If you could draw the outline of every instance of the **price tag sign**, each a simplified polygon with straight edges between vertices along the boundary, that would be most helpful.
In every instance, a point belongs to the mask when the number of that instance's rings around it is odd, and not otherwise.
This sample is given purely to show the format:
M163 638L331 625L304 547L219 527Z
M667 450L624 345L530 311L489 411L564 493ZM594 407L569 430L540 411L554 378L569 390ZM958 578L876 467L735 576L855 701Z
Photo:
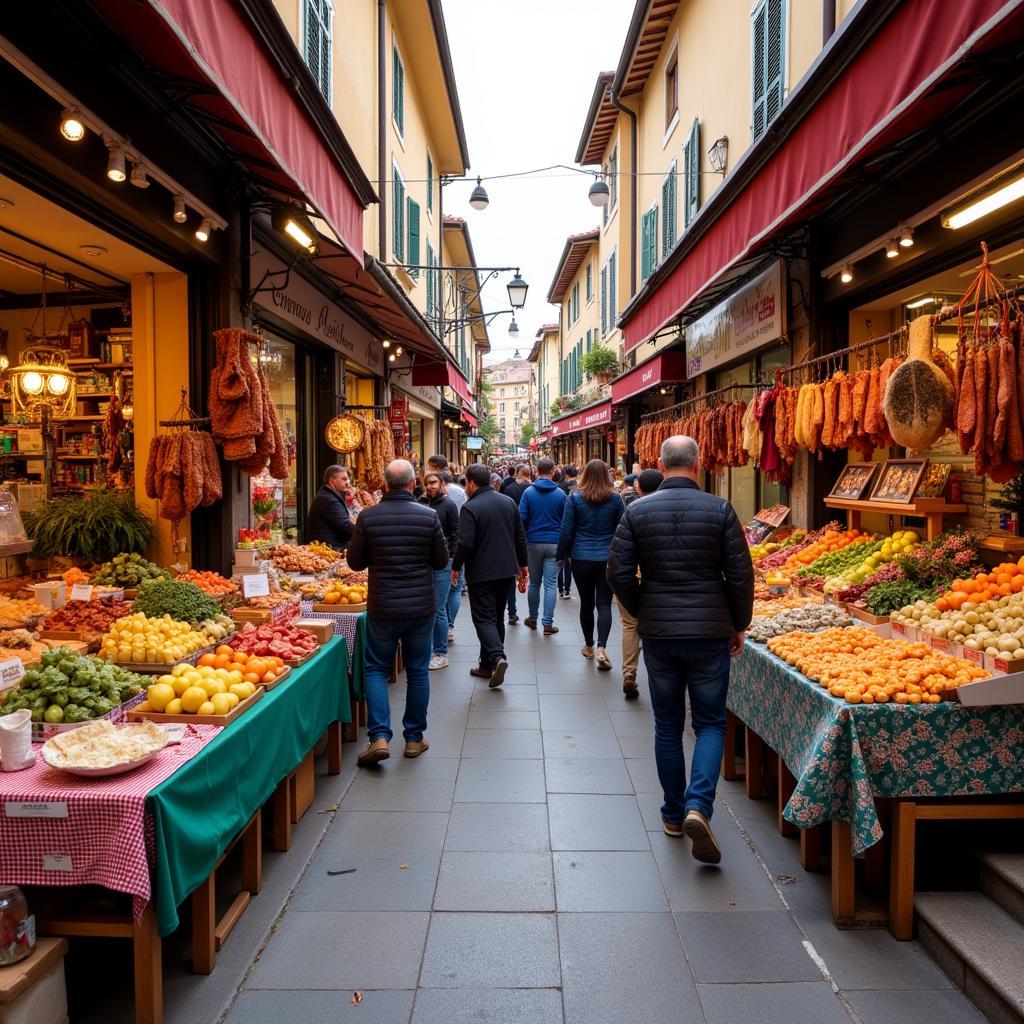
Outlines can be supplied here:
M93 586L86 584L73 584L70 593L70 600L75 601L91 601L93 593Z
M242 588L243 596L247 599L253 597L267 596L270 592L269 579L266 573L248 574L242 577Z
M44 870L58 872L73 872L73 867L72 859L69 855L57 854L49 854L43 856L43 866Z
M6 801L4 805L5 814L9 818L43 818L64 819L68 818L68 806L66 802L58 801Z
M0 662L0 692L16 686L25 675L25 668L23 663L18 657Z

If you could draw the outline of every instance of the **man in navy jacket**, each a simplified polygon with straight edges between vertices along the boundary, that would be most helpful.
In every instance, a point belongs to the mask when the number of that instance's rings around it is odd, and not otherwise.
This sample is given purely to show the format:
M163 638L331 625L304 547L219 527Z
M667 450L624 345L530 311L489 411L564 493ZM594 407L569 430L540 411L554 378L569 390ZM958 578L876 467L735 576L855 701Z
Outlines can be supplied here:
M542 580L544 589L543 633L547 635L558 633L558 628L552 623L557 596L558 569L556 555L566 494L553 480L554 464L550 458L541 458L537 464L537 478L531 486L524 491L519 504L519 513L523 523L527 544L529 575L528 603L529 613L524 625L536 630Z

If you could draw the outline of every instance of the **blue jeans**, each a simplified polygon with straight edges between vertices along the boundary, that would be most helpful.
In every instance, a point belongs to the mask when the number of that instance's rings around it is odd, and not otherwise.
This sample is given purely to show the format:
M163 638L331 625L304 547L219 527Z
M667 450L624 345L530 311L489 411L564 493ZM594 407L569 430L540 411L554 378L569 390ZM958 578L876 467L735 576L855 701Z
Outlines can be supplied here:
M572 564L571 559L567 557L564 561L563 566L559 569L557 580L559 593L569 594L571 590L572 576Z
M447 640L449 624L447 605L451 588L451 560L445 569L433 572L436 608L433 629L433 653L447 656L448 650Z
M558 568L556 560L557 543L529 543L527 547L529 575L528 600L529 616L533 621L537 619L540 600L540 589L543 581L544 593L543 625L552 626L557 597L557 586Z
M435 614L419 618L392 620L366 617L366 666L367 734L371 741L381 738L391 740L393 733L391 728L388 683L398 645L401 641L407 678L406 705L403 721L403 731L406 741L421 740L427 725L427 710L429 698L429 663Z
M462 591L465 586L465 570L464 568L459 571L458 583L450 588L447 600L447 612L449 629L453 629L461 604Z
M662 639L644 637L643 654L647 669L655 729L655 755L659 777L664 793L663 816L668 822L681 823L687 811L694 809L711 819L723 753L730 660L728 640ZM696 738L688 787L682 741L688 692L693 726Z

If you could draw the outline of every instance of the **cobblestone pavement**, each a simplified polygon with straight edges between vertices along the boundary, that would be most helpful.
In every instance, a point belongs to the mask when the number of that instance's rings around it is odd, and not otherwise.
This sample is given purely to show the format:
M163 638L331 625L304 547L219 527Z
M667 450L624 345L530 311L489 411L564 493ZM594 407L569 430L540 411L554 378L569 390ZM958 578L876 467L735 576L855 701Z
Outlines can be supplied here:
M577 602L559 601L553 638L518 626L508 627L509 674L499 691L467 675L478 653L466 605L461 612L447 670L431 672L430 751L416 761L403 759L400 726L391 759L376 769L359 771L233 1003L229 1023L448 1024L595 1024L658 1020L687 1024L889 1024L969 1024L982 1019L916 943L897 943L884 931L840 932L831 924L827 878L801 871L796 842L777 835L771 805L748 801L740 784L722 783L713 824L724 854L720 869L700 865L690 856L689 841L668 839L661 831L650 709L642 674L640 701L622 700L618 622L608 651L617 669L603 673L582 657ZM392 719L399 724L404 696L402 684L392 688Z

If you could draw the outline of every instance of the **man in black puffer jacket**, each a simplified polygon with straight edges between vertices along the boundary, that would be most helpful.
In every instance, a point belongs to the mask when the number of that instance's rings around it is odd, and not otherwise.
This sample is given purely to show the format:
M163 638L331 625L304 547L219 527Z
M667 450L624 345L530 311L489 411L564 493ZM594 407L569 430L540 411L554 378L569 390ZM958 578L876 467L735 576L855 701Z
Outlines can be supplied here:
M664 832L671 837L690 836L695 859L716 864L722 857L710 827L723 750L730 657L740 653L753 608L754 573L747 543L734 509L726 500L703 492L697 484L699 451L693 438L673 435L662 444L659 466L666 478L655 493L631 503L621 518L608 558L608 581L624 608L638 620L655 722L655 756L664 795L662 814ZM688 787L682 744L687 692L696 739Z
M417 757L430 746L424 736L429 696L429 667L435 611L433 571L447 567L450 555L437 513L414 500L415 472L408 460L394 460L384 472L387 491L378 505L365 509L359 516L347 554L348 565L355 570L369 568L369 587L366 632L366 681L368 745L356 760L363 767L388 759L391 731L388 686L397 646L401 640L407 678L406 707L403 721L406 757Z

